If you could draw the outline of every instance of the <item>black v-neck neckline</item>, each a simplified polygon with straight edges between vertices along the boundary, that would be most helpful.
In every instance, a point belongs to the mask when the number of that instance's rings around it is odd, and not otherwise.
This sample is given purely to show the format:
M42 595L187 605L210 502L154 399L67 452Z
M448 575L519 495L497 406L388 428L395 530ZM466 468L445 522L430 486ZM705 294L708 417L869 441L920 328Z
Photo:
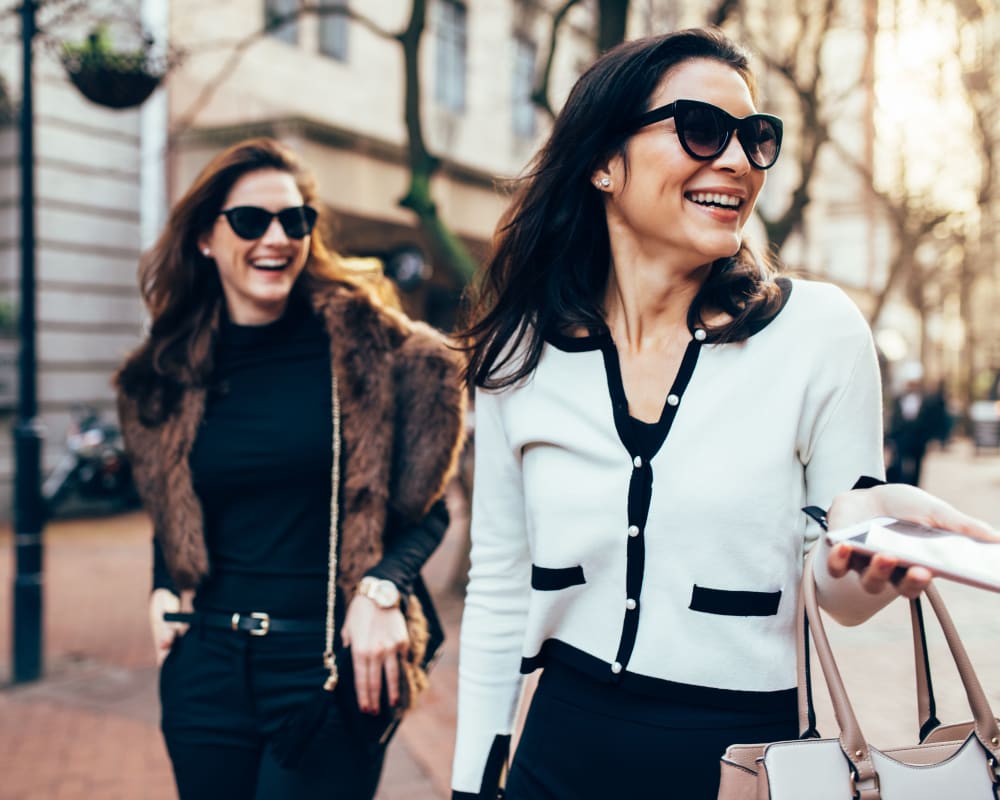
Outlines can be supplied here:
M624 387L618 350L609 336L609 346L601 347L612 406L615 425L619 438L630 454L639 455L648 462L661 448L667 436L682 402L685 391L692 377L704 342L694 337L688 343L680 365L663 403L659 419L654 423L643 423L645 430L640 434L629 411L628 400Z
M695 328L672 384L664 400L659 419L651 423L633 418L630 414L622 376L619 354L609 329L605 326L590 331L584 336L572 336L552 330L546 331L545 340L559 350L571 353L599 350L602 354L615 425L620 440L633 457L638 456L648 463L662 447L683 401L684 394L692 377L703 345L713 344L703 329ZM787 304L794 286L788 278L782 277L776 280L782 295L781 307L773 317L752 324L750 336L757 335L779 316Z

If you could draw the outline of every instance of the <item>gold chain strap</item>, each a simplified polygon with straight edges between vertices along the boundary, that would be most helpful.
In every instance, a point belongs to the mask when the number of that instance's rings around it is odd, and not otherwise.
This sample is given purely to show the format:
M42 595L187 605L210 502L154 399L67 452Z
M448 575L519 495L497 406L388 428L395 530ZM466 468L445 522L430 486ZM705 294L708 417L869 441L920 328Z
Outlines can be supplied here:
M325 625L325 639L324 664L329 672L323 688L327 691L333 691L339 679L334 651L334 638L337 562L337 541L339 518L340 455L341 451L339 394L336 374L332 370L332 421L333 431L332 436L333 458L331 482L331 516L328 567L327 606Z

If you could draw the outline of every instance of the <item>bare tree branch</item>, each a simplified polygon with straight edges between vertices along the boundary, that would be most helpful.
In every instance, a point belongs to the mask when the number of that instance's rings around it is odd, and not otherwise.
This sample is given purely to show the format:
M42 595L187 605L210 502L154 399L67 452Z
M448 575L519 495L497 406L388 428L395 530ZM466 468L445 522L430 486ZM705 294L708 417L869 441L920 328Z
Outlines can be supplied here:
M413 211L437 256L462 280L468 281L475 272L476 263L460 239L453 234L439 215L431 194L431 179L440 166L440 159L427 149L422 126L419 63L419 48L425 25L428 0L413 0L409 19L404 29L397 33L386 30L347 6L339 5L331 6L324 3L303 3L295 12L270 18L263 28L238 40L232 45L233 51L213 77L205 84L195 100L170 133L171 140L191 125L224 81L232 75L249 48L266 36L293 22L305 14L328 15L342 15L366 27L380 37L397 42L403 50L405 96L404 103L404 116L407 132L407 157L410 170L410 183L406 193L399 201L400 205Z
M555 112L551 104L549 96L549 86L554 59L557 46L559 32L564 19L572 7L578 4L579 0L566 0L553 16L549 45L544 66L537 82L531 93L530 98L533 103L547 113L551 119L555 117Z
M426 9L426 0L413 0L410 20L405 30L397 37L403 49L405 80L404 115L407 128L409 159L414 177L407 195L401 201L401 205L412 209L419 214L436 212L430 199L429 186L430 179L439 166L440 160L429 152L426 146L422 127L419 70L419 46L425 25Z
M963 341L961 364L958 383L963 392L965 403L974 401L974 377L976 370L977 341L980 337L980 328L975 317L976 304L973 300L976 286L983 275L995 274L996 226L999 221L991 213L996 191L996 148L1000 143L995 139L996 124L990 117L995 107L995 99L990 87L988 59L995 56L988 50L987 43L980 38L978 58L971 68L962 69L962 81L971 106L982 162L976 201L979 208L986 217L978 226L978 236L971 240L972 252L966 251L960 265L958 284L959 313L966 322L966 335ZM955 7L967 29L982 29L986 9L976 0L956 0ZM962 64L961 46L957 46L955 58Z
M597 50L598 54L602 54L623 41L625 37L630 0L598 0L598 27L596 39Z
M402 33L391 31L378 25L370 18L356 11L352 6L347 4L329 6L323 2L314 3L304 2L301 8L300 14L312 14L318 16L345 16L350 20L359 24L381 38L398 40Z
M476 272L477 264L463 243L448 227L440 216L431 194L431 179L440 166L440 159L428 151L423 135L421 116L419 47L425 24L426 0L413 0L410 21L398 39L403 48L405 79L405 120L408 133L408 146L410 173L410 183L406 195L399 200L400 205L414 212L436 255L444 261L455 275L465 282L470 281Z
M233 47L232 51L223 64L215 73L202 87L195 99L186 110L170 128L168 135L169 142L186 131L193 125L194 121L201 112L209 103L217 91L236 70L248 49L267 34L267 28L246 37Z
M761 214L772 247L779 252L793 232L801 227L807 207L811 199L810 185L818 164L820 151L830 137L829 125L821 112L823 100L820 89L823 79L822 63L819 55L822 43L831 26L836 0L824 0L818 13L814 13L805 0L799 0L796 5L797 10L798 34L790 51L776 57L770 54L771 48L758 47L761 58L771 70L782 77L797 99L801 115L801 136L798 145L799 180L783 213L773 219Z
M252 46L266 37L295 22L304 14L315 14L321 16L344 16L364 26L379 36L398 41L403 34L389 31L381 27L349 6L341 5L331 6L321 3L305 3L296 11L281 15L277 15L266 21L263 27L243 37L225 43L219 42L208 45L208 49L223 48L233 50L223 64L203 86L195 99L170 129L168 138L173 139L190 128L199 114L210 102L215 93L235 72L247 52ZM204 47L199 45L196 50L203 53Z
M868 320L872 327L876 324L891 291L904 279L909 280L916 271L915 251L920 243L939 226L954 216L954 212L916 204L907 196L897 197L879 188L871 170L836 140L831 140L831 144L846 163L864 178L865 187L880 203L887 215L895 237L894 251L889 263L889 270L885 284L874 295L874 305L869 311Z
M728 20L740 7L740 0L720 0L718 5L708 18L708 24L713 26L722 27Z

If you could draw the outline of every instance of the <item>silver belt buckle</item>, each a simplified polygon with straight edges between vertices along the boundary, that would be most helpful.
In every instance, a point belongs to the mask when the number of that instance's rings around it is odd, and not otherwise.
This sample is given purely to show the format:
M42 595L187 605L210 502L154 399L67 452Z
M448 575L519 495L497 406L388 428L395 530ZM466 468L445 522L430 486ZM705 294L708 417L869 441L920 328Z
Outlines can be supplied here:
M254 612L248 616L252 619L259 620L259 627L250 629L248 632L252 636L262 637L268 635L270 628L270 617L268 613L264 612Z

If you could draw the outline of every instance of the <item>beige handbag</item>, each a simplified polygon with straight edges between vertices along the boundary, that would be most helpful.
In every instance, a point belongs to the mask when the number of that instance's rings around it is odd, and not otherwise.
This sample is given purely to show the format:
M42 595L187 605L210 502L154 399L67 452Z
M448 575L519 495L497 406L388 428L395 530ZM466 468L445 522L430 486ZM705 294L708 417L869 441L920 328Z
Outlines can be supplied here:
M719 800L998 800L1000 796L1000 729L962 643L937 590L932 586L925 592L939 620L975 718L966 723L929 729L936 724L919 604L911 603L917 670L917 692L923 739L919 745L879 750L866 742L848 697L820 617L810 557L806 562L800 595L806 621L798 628L798 666L800 739L766 744L742 744L730 746L722 759ZM809 675L808 646L810 629L814 647L828 687L840 735L834 739L816 738Z

